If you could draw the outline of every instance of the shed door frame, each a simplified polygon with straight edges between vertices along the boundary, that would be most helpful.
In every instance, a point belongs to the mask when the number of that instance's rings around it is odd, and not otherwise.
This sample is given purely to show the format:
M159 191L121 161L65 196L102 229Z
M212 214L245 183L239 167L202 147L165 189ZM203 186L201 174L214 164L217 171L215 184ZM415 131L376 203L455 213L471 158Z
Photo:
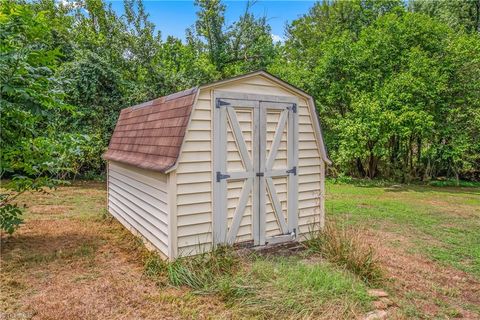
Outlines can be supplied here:
M252 235L255 245L264 245L270 243L277 243L295 239L298 231L298 182L297 178L298 156L298 116L297 109L298 101L297 97L262 95L221 91L214 91L213 96L214 121L213 146L214 159L213 170L213 244L234 244L245 207L251 193L252 195ZM228 120L236 137L243 137L237 122L234 108L228 105L253 109L253 136L252 153L253 159L247 155L243 141L236 141L245 167L245 172L227 172L226 146L227 126ZM272 142L271 150L268 156L260 156L265 154L266 140L266 121L267 109L278 109L280 113L278 131L280 126L288 126L287 149L287 168L273 170L272 168L278 146L278 140L283 132L276 132ZM230 230L227 230L227 182L231 179L243 179L244 183L239 199L239 203L235 211ZM282 234L274 237L266 237L265 202L267 196L271 197L272 206L277 217ZM288 177L287 202L288 219L285 219L276 194L273 177Z

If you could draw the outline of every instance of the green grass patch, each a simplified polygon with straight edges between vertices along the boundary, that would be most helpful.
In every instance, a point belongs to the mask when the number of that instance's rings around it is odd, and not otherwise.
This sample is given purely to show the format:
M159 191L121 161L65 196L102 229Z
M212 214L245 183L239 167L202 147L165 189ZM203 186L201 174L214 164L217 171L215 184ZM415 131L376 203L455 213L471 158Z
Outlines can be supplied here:
M335 267L326 263L308 263L296 257L283 258L268 258L260 257L254 259L249 269L234 276L230 290L234 289L234 295L226 295L227 301L231 302L235 310L248 317L267 319L272 318L311 318L326 317L330 314L335 318L352 316L352 311L367 310L370 305L370 298L367 293L365 285L350 273L342 271Z
M145 259L145 273L165 284L191 287L196 294L213 294L219 297L237 314L242 317L262 319L273 318L299 318L324 316L330 314L334 317L352 316L355 312L367 310L370 305L370 299L367 293L367 287L358 277L333 265L323 262L314 263L304 260L300 256L282 257L267 257L254 255L240 256L233 249L226 247L220 247L215 250L191 257L180 258L172 262L166 262L153 255Z
M340 225L367 226L398 234L408 239L414 251L422 253L439 262L468 272L480 278L480 222L480 188L460 188L421 186L415 185L363 186L328 182L327 187L327 199L326 203L327 215L334 218Z

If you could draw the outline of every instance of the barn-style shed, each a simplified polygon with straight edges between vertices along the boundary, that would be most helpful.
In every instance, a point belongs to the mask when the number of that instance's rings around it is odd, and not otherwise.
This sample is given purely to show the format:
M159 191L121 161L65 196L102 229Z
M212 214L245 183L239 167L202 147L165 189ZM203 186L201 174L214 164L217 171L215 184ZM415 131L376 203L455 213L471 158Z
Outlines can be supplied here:
M263 71L253 73L205 85L163 97L122 110L108 149L104 156L108 163L108 211L134 233L139 234L169 259L193 254L210 249L212 245L242 243L260 245L302 239L309 231L322 225L324 220L325 170L328 160L313 100L308 94Z

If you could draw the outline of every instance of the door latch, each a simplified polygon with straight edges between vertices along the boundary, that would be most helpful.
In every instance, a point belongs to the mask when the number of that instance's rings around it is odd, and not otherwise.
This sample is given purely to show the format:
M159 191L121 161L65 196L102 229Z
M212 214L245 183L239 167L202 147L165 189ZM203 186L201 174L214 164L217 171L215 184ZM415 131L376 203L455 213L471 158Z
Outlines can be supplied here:
M222 174L221 172L217 171L216 174L216 181L219 182L223 179L231 178L230 177L230 175L226 174Z
M256 173L257 178L258 177L260 177L264 176L264 173L263 172L260 172Z

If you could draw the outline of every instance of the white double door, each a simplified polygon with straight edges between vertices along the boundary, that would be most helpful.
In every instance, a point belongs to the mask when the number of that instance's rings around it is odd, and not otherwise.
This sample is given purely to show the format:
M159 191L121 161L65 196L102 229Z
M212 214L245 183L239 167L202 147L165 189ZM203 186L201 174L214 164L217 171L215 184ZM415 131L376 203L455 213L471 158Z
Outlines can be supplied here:
M214 145L214 200L213 209L214 243L232 243L251 241L256 245L262 245L295 239L298 227L297 216L298 189L297 185L298 139L297 103L288 101L280 102L275 96L270 99L254 99L219 97L215 98Z

